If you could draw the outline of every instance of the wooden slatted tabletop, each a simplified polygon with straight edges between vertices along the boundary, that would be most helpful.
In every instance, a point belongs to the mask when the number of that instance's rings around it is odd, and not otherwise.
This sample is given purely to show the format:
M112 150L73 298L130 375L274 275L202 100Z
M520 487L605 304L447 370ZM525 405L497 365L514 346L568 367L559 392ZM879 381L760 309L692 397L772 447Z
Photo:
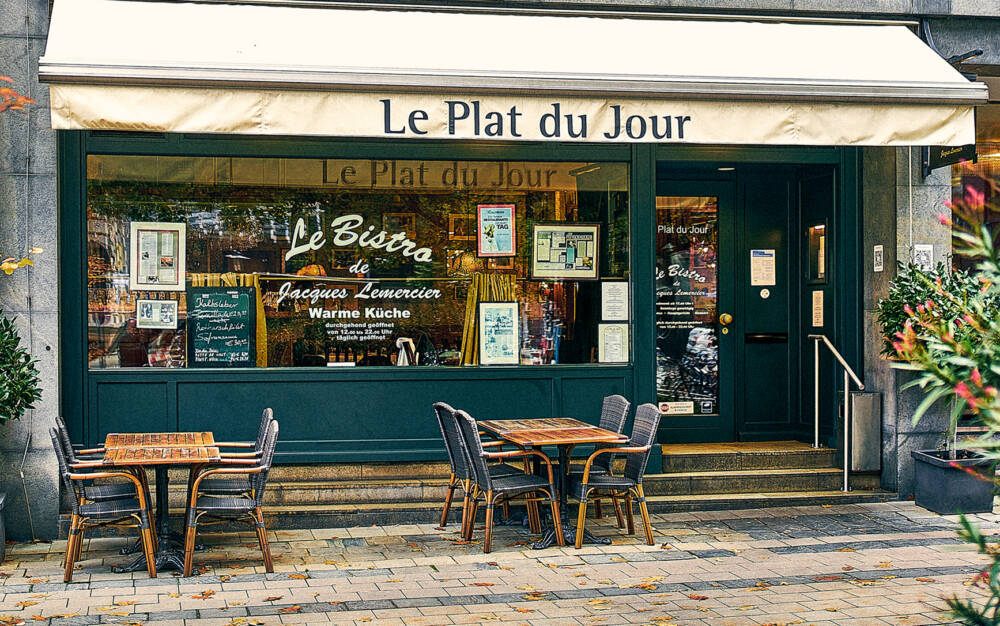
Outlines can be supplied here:
M212 432L167 432L163 433L111 433L107 435L104 448L110 450L117 448L138 447L211 447L215 445L214 437Z
M143 447L123 447L108 449L105 454L103 461L104 465L126 466L185 464L197 464L216 463L221 461L220 450L216 447L196 446L192 447L174 446L147 446Z
M537 419L501 420L486 420L478 422L478 426L483 429L522 446L569 445L588 443L624 443L629 439L626 435L600 428L572 418L541 418Z

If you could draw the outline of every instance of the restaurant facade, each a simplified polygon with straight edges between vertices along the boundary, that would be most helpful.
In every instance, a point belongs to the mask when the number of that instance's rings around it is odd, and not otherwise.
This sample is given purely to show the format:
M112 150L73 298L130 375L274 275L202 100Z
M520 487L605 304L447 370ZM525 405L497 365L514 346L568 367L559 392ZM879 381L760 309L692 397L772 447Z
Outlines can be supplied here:
M987 85L960 73L935 48L919 15L697 15L620 7L442 7L294 2L246 3L55 0L38 71L52 120L56 203L28 211L59 230L49 259L58 333L45 340L46 398L31 419L43 429L58 410L81 446L99 446L108 432L212 430L220 440L251 439L263 407L272 407L282 424L278 463L347 464L441 460L444 452L430 405L442 400L482 418L570 416L596 423L604 395L617 394L661 407L660 443L800 440L843 449L843 368L812 336L823 335L882 401L875 434L883 488L900 491L907 446L925 447L931 434L907 430L906 402L880 350L870 312L900 259L933 262L950 254L950 236L932 221L945 169L922 171L923 148L976 144L976 108L989 109ZM32 488L56 484L54 463L29 443ZM3 303L31 327L32 300L19 311L16 287ZM36 512L32 532L51 536L51 525Z

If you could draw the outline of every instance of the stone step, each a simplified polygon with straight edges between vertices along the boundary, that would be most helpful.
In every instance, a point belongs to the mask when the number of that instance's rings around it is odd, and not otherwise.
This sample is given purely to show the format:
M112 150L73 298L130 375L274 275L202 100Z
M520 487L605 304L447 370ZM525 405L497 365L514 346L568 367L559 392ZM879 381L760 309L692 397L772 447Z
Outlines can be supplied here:
M826 468L835 467L836 450L831 448L813 448L808 444L791 441L773 442L750 442L710 444L666 444L662 446L662 473L680 473L706 471L767 470L775 469Z
M817 491L832 491L841 488L843 474L839 468L822 468L686 472L646 475L644 482L646 495L680 496L685 495L762 493ZM879 485L879 476L875 474L856 474L851 474L850 483L853 488L876 489Z
M433 502L377 503L322 505L265 506L266 525L270 529L332 528L396 524L440 523L442 501ZM896 499L895 493L875 490L857 490L848 492L819 490L813 491L732 494L672 495L648 496L647 500L650 513L656 513L763 508L782 506L828 506L867 502L884 502ZM179 530L183 515L183 506L171 507L172 525ZM69 524L69 514L62 514L60 518L60 537L65 539ZM458 527L460 511L453 507L449 523ZM101 531L95 531L87 536L104 536ZM118 534L118 530L110 529L104 533ZM611 514L611 507L605 507L605 515ZM571 501L570 510L575 508Z
M264 502L268 506L358 506L374 503L382 504L428 502L444 502L448 478L440 476L426 479L293 481L269 480ZM842 472L835 468L808 468L802 469L720 471L706 472L677 472L665 474L647 474L644 483L647 495L678 496L710 494L773 493L796 491L834 491L842 486ZM177 480L170 483L170 506L183 506L186 495L186 481ZM851 487L869 489L878 488L878 475L852 474Z

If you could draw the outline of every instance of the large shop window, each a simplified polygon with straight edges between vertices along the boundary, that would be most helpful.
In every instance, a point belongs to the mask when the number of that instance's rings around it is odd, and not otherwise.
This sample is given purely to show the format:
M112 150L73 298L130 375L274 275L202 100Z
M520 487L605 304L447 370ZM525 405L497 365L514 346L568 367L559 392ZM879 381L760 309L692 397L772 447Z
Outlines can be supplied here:
M1000 244L1000 103L977 107L976 135L976 163L965 162L952 166L952 201L976 221L989 225L996 241ZM977 260L956 254L952 258L953 267L974 270ZM964 225L963 215L955 214L955 223L960 226Z
M87 249L89 360L90 368L433 366L620 363L629 362L629 288L628 165L623 163L304 159L90 155L87 160Z

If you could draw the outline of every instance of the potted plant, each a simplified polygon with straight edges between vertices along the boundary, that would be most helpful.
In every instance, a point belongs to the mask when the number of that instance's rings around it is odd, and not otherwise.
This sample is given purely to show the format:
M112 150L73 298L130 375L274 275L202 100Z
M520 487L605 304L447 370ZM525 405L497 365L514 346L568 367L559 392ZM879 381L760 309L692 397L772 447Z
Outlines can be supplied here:
M981 342L983 335L963 319L974 306L982 307L984 315L996 315L998 298L982 290L981 275L961 270L950 270L941 264L930 270L911 264L901 266L891 284L888 296L878 303L876 318L883 328L883 354L898 360L896 369L916 372L915 376L900 387L900 391L917 388L924 393L914 413L912 421L917 422L934 407L945 410L932 411L947 420L945 449L915 450L910 452L914 462L914 494L917 505L942 514L983 512L992 510L993 495L992 462L981 453L957 446L956 429L958 422L969 409L966 401L955 394L954 386L942 382L936 375L947 369L949 376L973 375L972 371L964 372L966 353ZM934 364L936 373L929 373L923 360Z

